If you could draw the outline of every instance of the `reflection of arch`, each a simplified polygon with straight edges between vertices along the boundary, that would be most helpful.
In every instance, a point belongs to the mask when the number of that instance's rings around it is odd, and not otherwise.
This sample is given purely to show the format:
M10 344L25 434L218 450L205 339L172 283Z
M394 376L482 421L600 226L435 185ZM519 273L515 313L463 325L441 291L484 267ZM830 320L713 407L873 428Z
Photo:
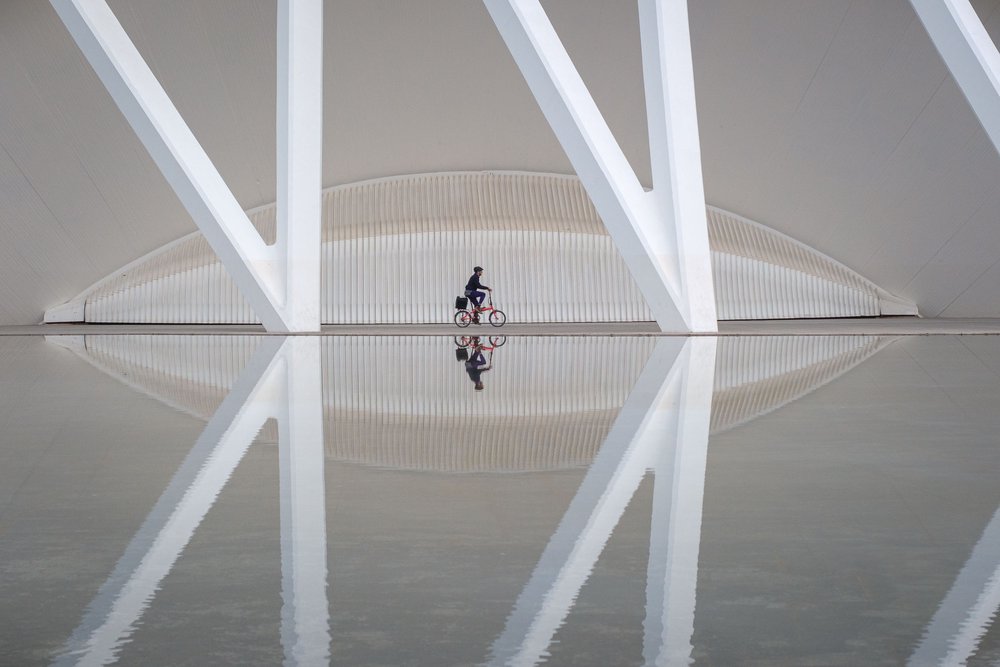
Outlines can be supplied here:
M450 339L439 337L322 337L322 347L326 449L327 457L381 467L452 472L498 472L573 468L590 464L656 344L656 337L570 337L512 338L498 352L485 392L473 392L461 368L452 360ZM718 433L774 410L827 383L888 344L889 337L779 337L719 338L711 431ZM136 389L200 419L209 419L262 338L231 336L90 336L73 338L52 336L49 340L68 347L97 368ZM273 425L266 425L260 438L276 442Z
M895 339L891 337L853 336L818 337L738 337L725 339L719 344L711 424L711 433L720 433L774 411L830 382L871 356Z
M323 323L447 322L450 300L468 273L470 258L488 267L506 307L520 322L652 320L652 316L577 177L519 172L457 172L393 177L329 188L323 193ZM719 319L758 319L916 314L915 306L886 292L840 263L763 225L714 207L708 207L708 223ZM158 249L115 272L69 302L48 310L45 321L246 323L257 321L201 234L196 232ZM271 205L249 211L250 219L266 239L274 240L275 206Z

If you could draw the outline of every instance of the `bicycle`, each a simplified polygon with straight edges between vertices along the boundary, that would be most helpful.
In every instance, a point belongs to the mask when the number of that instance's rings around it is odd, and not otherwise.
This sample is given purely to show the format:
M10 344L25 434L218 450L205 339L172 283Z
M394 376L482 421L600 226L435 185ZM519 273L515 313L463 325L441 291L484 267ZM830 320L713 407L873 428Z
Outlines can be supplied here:
M455 345L459 348L463 348L478 347L485 351L491 351L496 348L503 346L506 342L506 336L491 336L487 337L487 342L484 343L479 336L456 336L453 338Z
M477 307L473 305L467 305L466 309L458 309L454 316L454 320L457 326L464 328L470 326L473 322L476 316L480 316L484 313L489 313L488 318L489 323L495 327L500 327L504 325L506 321L506 314L501 310L494 307L492 296L492 292L488 292L488 307ZM471 298L468 302L471 304Z

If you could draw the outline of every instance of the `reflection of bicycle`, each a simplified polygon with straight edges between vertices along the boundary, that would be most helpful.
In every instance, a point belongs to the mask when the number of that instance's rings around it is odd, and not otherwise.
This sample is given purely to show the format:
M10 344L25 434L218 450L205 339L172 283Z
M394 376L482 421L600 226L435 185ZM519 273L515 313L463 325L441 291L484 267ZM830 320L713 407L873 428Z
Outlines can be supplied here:
M457 336L453 338L457 347L461 348L478 347L486 352L502 346L506 343L506 336L489 336L484 343L480 337L476 336Z
M492 299L492 292L488 292L488 306L476 308L471 302L471 299L465 299L466 305L456 311L454 317L454 321L458 326L463 328L467 327L484 314L488 312L488 320L491 325L495 327L499 327L504 325L506 321L506 316L504 312L494 307ZM463 300L460 298L456 305Z

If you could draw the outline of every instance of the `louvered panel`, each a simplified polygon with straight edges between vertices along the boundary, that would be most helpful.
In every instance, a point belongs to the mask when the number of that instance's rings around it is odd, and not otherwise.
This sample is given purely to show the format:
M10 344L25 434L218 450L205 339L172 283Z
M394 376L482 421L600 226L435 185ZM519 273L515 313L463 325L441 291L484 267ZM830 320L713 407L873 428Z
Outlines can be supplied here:
M487 280L512 322L649 321L652 315L578 180L567 176L501 172L459 173L399 177L330 188L323 193L322 299L321 316L324 323L447 323L452 317L451 305L475 263L488 267ZM886 306L893 313L916 313L912 305L894 297L844 266L757 223L710 206L707 211L719 319L757 319L878 316ZM84 301L84 319L89 322L253 323L257 320L199 233L172 243L110 276L71 302ZM247 213L267 241L275 236L275 208L272 204ZM77 318L80 308L56 309L46 321L60 321L58 311Z
M460 295L474 263L488 267L483 281L494 287L497 304L507 312L511 321L536 322L651 320L651 316L638 290L608 237L519 230L499 232L452 231L442 243L438 234L403 234L379 238L365 238L358 248L354 240L331 242L328 252L332 260L326 285L329 290L324 299L326 321L336 323L370 322L385 323L447 323L452 319L454 297ZM609 264L605 280L613 285L617 296L600 302L591 298L594 285L591 275L595 264ZM430 269L436 266L453 267L441 273ZM331 319L338 314L347 319ZM372 312L373 303L381 306Z

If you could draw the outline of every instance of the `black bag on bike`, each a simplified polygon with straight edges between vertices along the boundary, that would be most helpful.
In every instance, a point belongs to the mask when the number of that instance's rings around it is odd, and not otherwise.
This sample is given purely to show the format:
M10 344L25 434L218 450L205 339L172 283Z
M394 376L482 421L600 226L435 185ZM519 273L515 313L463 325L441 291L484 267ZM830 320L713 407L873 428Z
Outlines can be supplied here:
M469 357L468 351L465 347L461 347L455 349L456 360L460 362L468 361Z
M455 304L455 308L458 310L465 310L468 305L468 298L460 296L456 297Z

